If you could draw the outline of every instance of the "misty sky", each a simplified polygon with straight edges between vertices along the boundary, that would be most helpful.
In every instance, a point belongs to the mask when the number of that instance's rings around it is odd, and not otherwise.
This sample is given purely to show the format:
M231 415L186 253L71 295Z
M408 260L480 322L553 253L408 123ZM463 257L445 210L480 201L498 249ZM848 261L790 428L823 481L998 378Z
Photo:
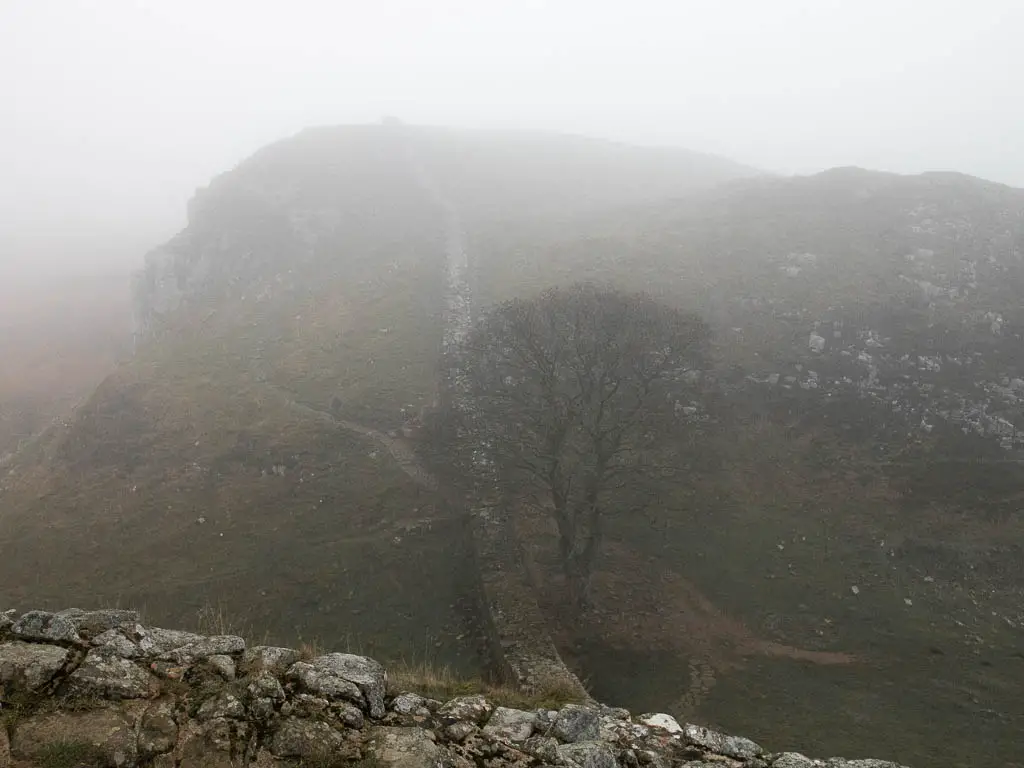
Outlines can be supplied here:
M668 144L722 154L770 171L804 173L844 164L906 172L949 168L1024 187L1024 0L1002 0L341 0L0 0L0 266L135 258L183 225L185 204L194 189L259 147L310 125L374 121L387 114L412 122L473 126L546 128L643 143Z

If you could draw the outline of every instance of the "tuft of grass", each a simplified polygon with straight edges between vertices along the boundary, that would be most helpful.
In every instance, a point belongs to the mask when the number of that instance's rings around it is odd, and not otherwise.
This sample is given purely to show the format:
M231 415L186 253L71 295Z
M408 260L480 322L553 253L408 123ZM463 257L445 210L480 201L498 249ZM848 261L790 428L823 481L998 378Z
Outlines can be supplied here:
M246 637L250 634L251 626L245 624L227 610L223 604L205 603L197 612L196 624L199 633L206 635L234 635Z
M425 662L412 663L403 662L388 669L388 693L393 696L407 691L443 701L459 696L481 694L497 705L521 709L535 709L539 708L556 709L571 703L584 703L585 697L567 681L552 681L533 691L525 691L510 685L492 683L479 678L461 676L447 666L440 666Z
M36 764L41 768L105 768L109 762L105 753L101 748L89 743L80 741L58 741L45 746L36 757Z
M249 622L244 621L225 607L222 603L214 604L208 602L197 611L196 624L198 633L206 635L230 635L242 637L249 646L269 644L269 632L265 631L262 637L256 637L253 625Z
M307 662L322 655L326 652L315 637L313 640L299 642L298 650L301 661Z
M390 695L396 695L404 691L411 691L434 699L445 700L458 696L482 693L486 685L480 678L469 678L457 675L450 667L434 665L428 662L413 663L405 661L388 668L388 686Z

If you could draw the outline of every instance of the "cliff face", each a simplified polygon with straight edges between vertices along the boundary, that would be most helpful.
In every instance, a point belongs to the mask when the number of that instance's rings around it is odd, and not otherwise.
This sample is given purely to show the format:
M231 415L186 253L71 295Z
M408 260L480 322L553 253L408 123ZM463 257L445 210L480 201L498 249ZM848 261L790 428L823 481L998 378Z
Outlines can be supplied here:
M592 703L564 703L553 690L534 700L500 688L443 700L409 690L375 661L363 656L264 646L248 647L242 638L229 635L207 636L140 625L137 613L120 610L0 613L0 768L54 768L73 765L94 768L232 768L306 765L333 768L373 765L391 768L530 768L553 765L568 768L712 768L899 768L882 760L813 760L793 752L770 754L750 740L679 723L664 713L632 716L626 711Z

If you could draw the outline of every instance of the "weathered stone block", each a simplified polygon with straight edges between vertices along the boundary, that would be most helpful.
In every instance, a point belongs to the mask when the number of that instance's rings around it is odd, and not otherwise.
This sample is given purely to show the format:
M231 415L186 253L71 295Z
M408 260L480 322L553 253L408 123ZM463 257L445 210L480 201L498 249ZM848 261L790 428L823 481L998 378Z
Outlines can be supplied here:
M512 743L523 743L532 736L538 720L537 712L528 712L499 706L494 712L483 729L483 733L490 738L498 739Z
M451 755L448 750L433 741L430 732L417 728L382 728L375 728L371 733L368 752L385 768L443 768L454 763Z
M68 650L55 646L16 641L0 644L0 684L8 694L33 692L41 688L53 679L69 660L70 654Z
M591 708L579 705L570 704L561 709L555 719L552 728L552 734L561 741L567 743L573 743L598 740L600 733L600 718L598 712Z
M372 717L379 718L384 715L385 669L375 660L350 654L333 653L318 657L310 663L296 662L288 671L285 677L298 683L308 692L330 699L343 699L365 707Z
M689 743L697 745L717 754L740 759L752 758L760 755L764 752L761 747L751 740L741 737L725 735L694 724L687 724L683 730L684 737Z
M157 683L151 675L132 661L120 657L106 646L90 650L81 664L69 677L65 684L67 692L79 696L90 696L110 700L144 698L154 694Z
M13 624L11 631L14 635L32 640L62 642L80 642L80 638L74 623L71 619L65 616L44 611L29 611L23 615Z
M274 756L281 758L297 757L305 759L314 758L339 751L345 742L340 733L325 722L291 717L281 721L274 732L271 744L271 751Z

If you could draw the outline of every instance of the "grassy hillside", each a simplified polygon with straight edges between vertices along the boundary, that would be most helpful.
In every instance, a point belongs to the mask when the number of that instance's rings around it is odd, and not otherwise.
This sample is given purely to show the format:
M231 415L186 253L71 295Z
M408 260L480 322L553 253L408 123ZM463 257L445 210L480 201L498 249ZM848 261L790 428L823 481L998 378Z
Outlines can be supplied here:
M87 396L130 350L131 312L128 272L113 271L69 278L56 274L49 278L28 278L16 275L0 276L0 390L0 461L40 431L54 418L69 415L76 404Z
M24 606L114 603L144 607L151 622L189 622L204 605L217 605L277 638L352 643L386 659L428 657L471 671L481 663L466 612L471 590L460 509L392 454L378 438L433 402L442 319L444 246L455 213L473 257L473 283L481 305L585 277L641 289L703 313L715 326L717 361L696 426L682 435L671 458L682 470L676 486L659 489L645 514L610 519L607 552L597 579L598 609L576 625L558 627L561 645L601 697L639 709L666 709L777 745L800 742L821 753L885 751L913 764L951 753L964 766L981 755L996 765L1012 764L1012 738L1024 720L1015 688L1024 683L1019 647L1024 617L1020 579L1020 465L960 412L1009 415L1024 362L1020 344L1024 196L1021 191L949 174L903 177L845 168L796 180L760 177L724 160L562 137L375 126L311 130L261 151L196 194L185 231L153 252L135 287L148 338L70 419L18 454L0 480L0 602ZM546 519L523 518L521 527L541 596L554 621L564 612ZM943 740L955 732L959 753Z
M147 257L147 267L135 280L137 311L149 324L135 356L104 381L72 418L17 455L0 484L0 604L47 605L118 603L144 607L153 622L188 622L203 605L214 604L283 640L294 634L331 641L344 636L388 658L430 656L474 671L480 660L463 620L470 583L459 508L415 481L375 439L330 421L333 417L384 431L396 429L434 400L441 338L444 225L442 199L455 201L468 222L611 205L687 191L752 172L730 162L683 152L658 152L563 136L527 136L369 126L309 130L265 149L214 180L190 201L188 227Z
M699 198L552 223L482 228L475 232L479 294L492 302L585 277L652 292L671 302L698 308L715 324L719 400L679 446L680 479L674 492L652 499L646 515L612 519L609 551L598 577L599 607L584 625L565 632L561 643L599 694L643 710L675 700L676 712L781 745L796 738L818 753L852 753L868 742L913 765L953 754L956 765L971 765L983 754L996 765L1013 764L1015 732L1024 722L1016 691L1024 682L1019 650L1024 624L1024 587L1018 570L1024 539L1019 455L927 413L931 430L921 429L921 402L955 399L1010 414L1016 397L1004 384L1024 372L1019 299L1024 270L1024 191L946 173L908 177L839 168L814 177L741 181ZM553 534L543 518L524 526L553 617L563 612ZM777 654L770 642L804 651L851 653L856 663L832 666ZM828 342L821 353L808 348L812 332ZM992 330L991 312L1002 318L998 332Z

